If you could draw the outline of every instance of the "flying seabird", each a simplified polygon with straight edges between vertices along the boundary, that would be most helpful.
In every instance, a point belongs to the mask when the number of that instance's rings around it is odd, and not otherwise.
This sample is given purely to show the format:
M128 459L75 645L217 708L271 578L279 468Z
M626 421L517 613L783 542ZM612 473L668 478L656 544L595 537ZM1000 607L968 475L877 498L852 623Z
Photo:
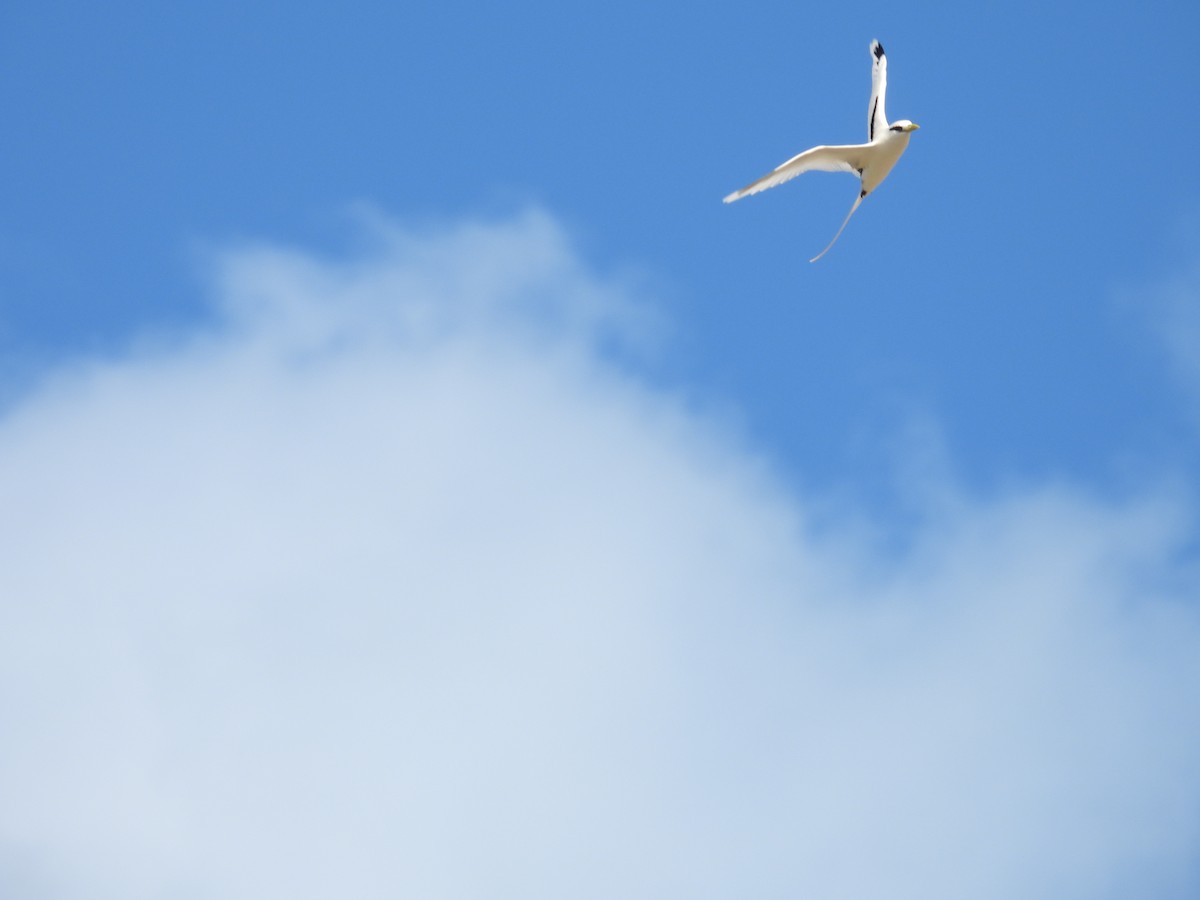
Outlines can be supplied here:
M845 220L828 246L809 262L817 261L833 246L863 199L881 184L906 149L911 133L920 127L906 118L889 125L885 112L886 74L887 64L884 49L878 40L873 40L869 46L873 61L872 90L868 118L868 143L854 145L818 146L800 153L761 178L725 197L723 202L728 203L783 183L807 171L845 171L860 176L860 192Z

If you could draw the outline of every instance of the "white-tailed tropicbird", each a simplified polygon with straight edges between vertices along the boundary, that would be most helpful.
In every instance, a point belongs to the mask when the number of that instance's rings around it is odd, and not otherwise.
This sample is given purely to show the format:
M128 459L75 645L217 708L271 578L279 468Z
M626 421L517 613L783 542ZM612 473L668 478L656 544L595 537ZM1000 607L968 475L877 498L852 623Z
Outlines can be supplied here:
M884 49L878 40L873 40L869 46L873 61L872 90L868 118L868 143L855 145L817 146L797 155L761 178L725 197L723 202L728 203L783 183L800 174L809 171L845 171L860 176L860 192L845 220L828 246L809 262L817 261L833 246L864 198L881 184L906 149L912 132L920 127L906 118L889 125L885 112L886 74L887 64Z

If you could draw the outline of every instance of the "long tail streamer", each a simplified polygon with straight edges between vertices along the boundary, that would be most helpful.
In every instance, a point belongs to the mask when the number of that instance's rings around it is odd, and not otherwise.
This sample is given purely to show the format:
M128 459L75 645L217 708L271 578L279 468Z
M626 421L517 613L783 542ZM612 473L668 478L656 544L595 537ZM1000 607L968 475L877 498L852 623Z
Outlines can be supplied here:
M809 261L815 262L825 255L837 241L850 219L859 206L864 196L861 192L860 193L839 229L827 247Z

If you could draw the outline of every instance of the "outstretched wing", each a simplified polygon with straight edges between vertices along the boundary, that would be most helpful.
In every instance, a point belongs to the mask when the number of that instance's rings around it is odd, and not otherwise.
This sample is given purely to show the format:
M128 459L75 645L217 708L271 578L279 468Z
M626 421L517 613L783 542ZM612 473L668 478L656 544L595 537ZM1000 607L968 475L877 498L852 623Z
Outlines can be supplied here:
M822 145L810 149L799 154L749 185L726 196L724 202L729 203L749 195L757 193L785 182L807 171L843 171L858 175L865 166L867 145L851 145L829 146Z
M869 110L868 127L868 141L873 141L888 131L888 124L885 109L887 63L884 49L878 40L873 40L870 45L870 51L873 59L872 76L872 91Z

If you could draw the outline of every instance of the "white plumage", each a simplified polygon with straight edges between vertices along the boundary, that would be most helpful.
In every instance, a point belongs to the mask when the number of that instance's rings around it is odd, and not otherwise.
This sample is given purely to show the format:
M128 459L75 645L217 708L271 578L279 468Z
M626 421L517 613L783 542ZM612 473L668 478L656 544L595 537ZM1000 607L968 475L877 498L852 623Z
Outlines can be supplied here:
M783 183L807 171L845 171L860 177L860 192L848 214L829 245L809 262L817 261L833 246L863 199L881 184L907 147L912 132L920 127L906 118L889 125L885 111L887 61L883 48L877 39L869 44L873 62L871 99L868 114L868 142L864 144L818 146L802 152L759 179L725 197L723 202L728 203Z

